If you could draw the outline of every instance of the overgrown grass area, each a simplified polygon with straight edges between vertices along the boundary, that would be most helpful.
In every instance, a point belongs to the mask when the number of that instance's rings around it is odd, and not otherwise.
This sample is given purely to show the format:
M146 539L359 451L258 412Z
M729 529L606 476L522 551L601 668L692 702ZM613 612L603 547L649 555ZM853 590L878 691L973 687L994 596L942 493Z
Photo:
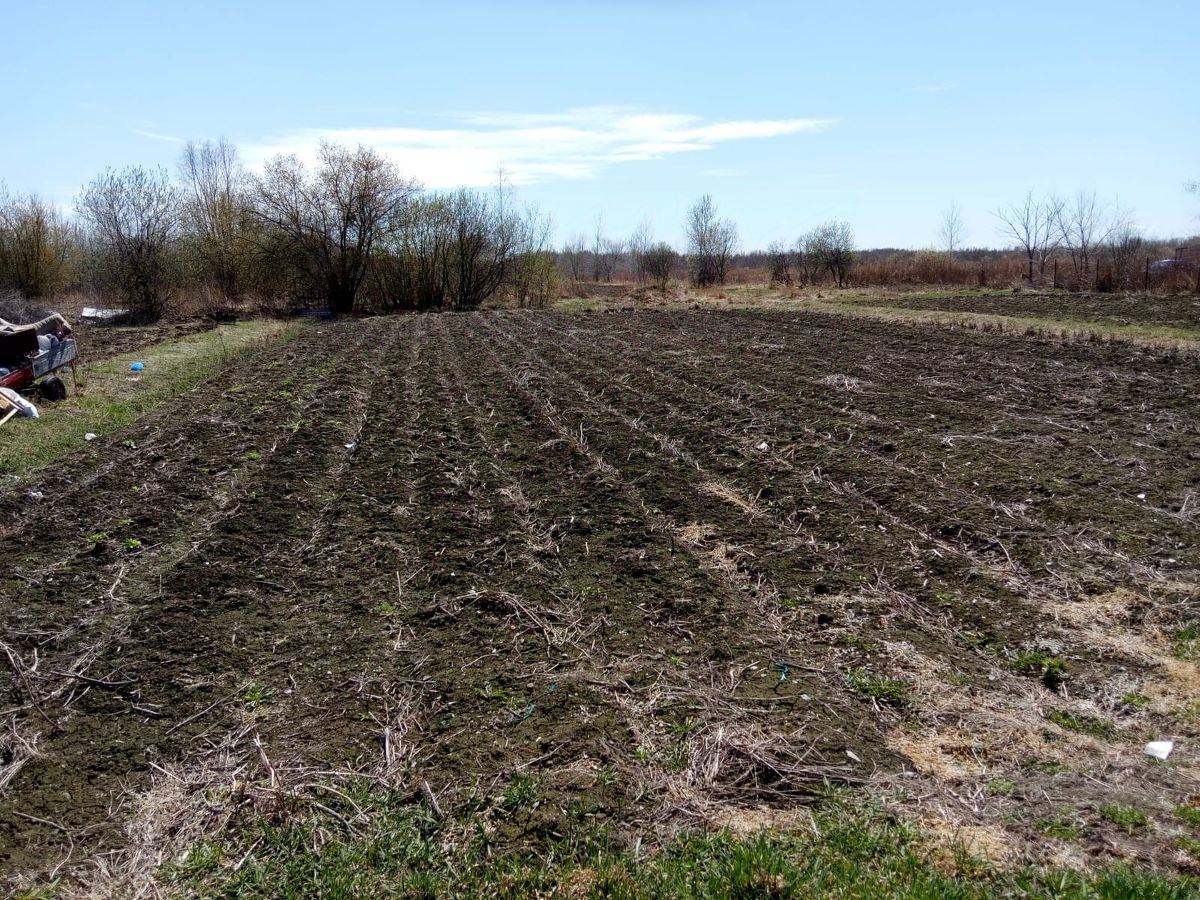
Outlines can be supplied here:
M1011 290L990 288L950 290L894 291L864 289L812 290L790 294L779 289L760 286L730 286L725 288L703 290L689 289L661 297L655 305L662 307L724 309L799 310L919 326L941 326L1069 340L1110 340L1189 351L1200 351L1200 329L1149 322L1122 322L1083 318L1050 303L1033 314L1020 310L993 312L911 307L899 304L921 301L976 299L1003 299L1012 295ZM575 297L559 300L555 307L564 311L591 312L639 306L634 297Z
M937 845L924 839L918 830L879 810L832 797L813 808L810 827L738 837L726 831L684 833L655 851L633 850L619 844L608 832L579 823L559 834L536 831L527 819L529 811L496 798L488 809L473 805L470 818L441 820L397 792L375 791L367 783L330 797L326 811L291 816L281 813L249 822L230 840L208 839L192 847L183 859L160 869L159 880L186 895L212 897L452 897L779 898L829 896L844 898L927 897L1185 898L1198 895L1200 879L1119 866L1083 872L1025 867L1003 869L976 859L961 847ZM529 824L523 851L500 851L493 835L518 829Z
M69 399L58 404L39 403L39 419L13 418L0 431L0 473L10 485L14 477L24 476L83 446L88 432L101 436L122 428L175 395L194 388L223 367L231 359L263 341L287 338L298 327L275 321L253 321L235 323L90 364L86 363L86 346L80 348L85 360L78 368L79 386L73 385L69 371L60 373L71 391ZM136 377L128 368L134 360L144 363L145 369Z
M896 306L872 305L862 301L842 302L835 300L805 300L802 306L803 310L915 325L939 325L1068 340L1113 340L1187 350L1200 349L1200 331L1180 327L1141 323L1122 324L1091 321L1058 316L1050 309L1045 316L1012 315L905 308Z

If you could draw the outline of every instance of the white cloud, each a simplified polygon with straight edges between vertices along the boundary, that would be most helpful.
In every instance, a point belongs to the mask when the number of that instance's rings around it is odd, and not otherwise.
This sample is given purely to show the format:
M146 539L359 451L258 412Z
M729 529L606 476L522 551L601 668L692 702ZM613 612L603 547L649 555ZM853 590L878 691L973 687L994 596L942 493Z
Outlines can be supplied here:
M133 133L140 136L157 141L169 143L175 143L179 144L184 143L183 139L178 137L156 132L137 129L133 129Z
M830 124L831 120L801 119L706 121L691 115L646 113L626 108L597 106L547 114L479 112L447 117L447 127L389 127L295 130L262 141L243 143L240 149L250 165L258 165L275 155L292 153L310 162L321 140L347 145L369 144L392 158L407 175L415 176L431 188L493 184L501 166L513 184L529 184L553 180L594 178L604 168L622 163L660 159L670 155L703 151L724 142L770 138L818 130Z

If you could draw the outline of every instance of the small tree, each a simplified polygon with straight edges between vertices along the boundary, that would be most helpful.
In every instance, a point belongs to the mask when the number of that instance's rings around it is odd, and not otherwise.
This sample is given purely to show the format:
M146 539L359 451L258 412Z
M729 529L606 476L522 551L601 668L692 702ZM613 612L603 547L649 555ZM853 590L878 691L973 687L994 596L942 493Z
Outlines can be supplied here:
M649 245L644 251L642 261L645 277L649 281L657 285L661 290L666 291L672 276L678 265L678 254L672 246L664 241Z
M791 287L794 282L792 267L793 267L793 256L791 251L786 247L782 241L774 241L766 249L771 271L770 276L770 283Z
M229 300L237 300L245 290L250 259L248 179L243 171L235 146L222 139L218 141L190 142L185 145L179 163L180 175L185 187L183 208L186 236L194 257L194 267L200 278Z
M0 189L0 283L13 287L26 297L41 297L50 296L65 287L71 276L71 265L76 243L74 232L55 207L33 194L24 197L10 198Z
M162 316L180 281L180 272L176 250L180 234L181 208L180 196L164 170L134 167L118 172L109 169L86 187L76 202L77 213L87 227L100 280L116 290L123 298L133 316L146 321L156 320Z
M685 232L687 240L687 249L693 282L700 287L722 284L726 281L728 262L738 245L738 235L736 226L731 220L718 218L717 209L710 195L704 195L689 209L685 222Z
M1062 201L1052 196L1036 201L1031 190L1020 203L998 209L994 214L999 221L1000 234L1012 240L1027 258L1027 280L1033 283L1035 260L1039 265L1039 270L1044 276L1047 259L1058 247L1061 241L1061 230L1059 222L1063 205Z
M567 276L574 283L580 283L585 276L588 252L586 238L581 234L563 245L560 255L565 267Z
M1110 227L1107 223L1108 213L1104 206L1098 202L1095 193L1080 191L1069 204L1059 206L1057 223L1060 239L1068 247L1073 269L1073 284L1077 289L1086 287L1090 281L1093 259L1097 245L1105 241Z
M853 233L849 225L844 221L834 220L821 227L816 240L816 249L823 269L832 275L838 287L844 287L848 277L856 262Z
M1141 230L1134 222L1131 214L1118 210L1114 215L1114 221L1108 230L1100 252L1107 270L1104 276L1097 279L1100 289L1124 290L1132 287L1137 273L1137 265L1143 250L1144 241Z
M278 156L267 164L261 177L254 180L252 212L263 228L264 246L270 253L285 254L297 268L303 290L311 297L324 299L337 314L351 313L375 259L376 249L401 225L418 188L415 182L401 177L395 165L371 148L360 146L354 150L323 142L318 153L318 167L311 175L295 156Z
M813 285L819 284L824 271L824 233L822 228L815 228L798 237L794 246L794 256L802 284Z
M963 244L966 232L960 209L956 203L952 203L944 214L939 231L939 237L942 248L946 253L953 255Z
M549 249L551 240L552 222L548 216L543 216L536 207L531 205L517 216L516 226L517 230L509 281L512 295L518 307L544 307L552 301L558 289L558 275L553 254Z
M653 236L653 229L649 219L643 219L633 233L628 243L630 266L636 281L643 284L650 276L645 267L645 257L654 245Z
M446 283L446 297L455 307L461 309L477 307L508 281L515 260L524 248L525 224L512 206L508 191L501 182L492 196L468 189L460 189L447 197L450 235Z

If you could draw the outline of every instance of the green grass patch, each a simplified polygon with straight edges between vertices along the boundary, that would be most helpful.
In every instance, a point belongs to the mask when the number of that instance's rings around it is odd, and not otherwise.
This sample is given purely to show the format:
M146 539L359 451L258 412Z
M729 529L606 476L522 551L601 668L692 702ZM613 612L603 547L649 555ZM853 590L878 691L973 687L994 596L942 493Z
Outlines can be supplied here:
M992 796L1008 796L1013 794L1017 788L1017 784L1010 780L1002 778L994 778L987 783L986 788L986 792Z
M1150 823L1149 818L1145 812L1134 807L1117 804L1111 804L1100 807L1099 812L1103 818L1130 834L1137 830L1147 827Z
M1077 714L1059 710L1053 710L1045 713L1045 718L1065 729L1097 738L1110 740L1116 736L1117 730L1112 723L1089 715Z
M1021 650L1011 657L1009 665L1018 674L1036 677L1050 690L1057 690L1069 677L1065 662L1051 654L1035 650Z
M39 404L40 419L13 419L3 427L0 444L0 475L22 477L86 445L84 435L89 432L102 436L124 428L171 397L191 389L222 369L229 361L265 340L285 339L298 332L295 326L273 321L251 321L222 326L92 364L85 362L79 367L80 387L72 388L69 372L64 377L73 395L59 404ZM146 367L138 380L130 380L128 366L133 360L143 361ZM132 442L126 442L127 449L136 449Z
M240 695L243 702L252 709L269 703L273 696L273 692L268 688L254 681L248 681L241 688Z
M685 833L654 850L633 852L601 826L583 825L545 831L516 848L500 845L496 836L510 818L529 808L529 797L509 798L511 787L494 800L465 804L466 818L435 819L425 806L413 804L403 792L373 790L365 784L338 787L343 795L322 795L322 803L340 819L302 803L251 821L225 839L210 837L195 844L184 857L159 869L159 879L180 894L203 897L433 897L798 898L834 896L847 899L888 897L965 898L1054 896L1063 900L1135 897L1167 900L1195 896L1200 879L1121 866L1082 872L1028 868L1002 870L982 863L960 848L949 851L926 844L919 831L877 809L830 800L813 807L813 827L791 832L763 832L741 839L727 832Z
M846 676L847 683L852 690L864 696L885 704L898 706L906 704L910 698L909 685L902 680L889 677L860 668L849 670Z
M1172 642L1172 654L1178 658L1191 661L1200 661L1200 623L1192 622L1173 630L1170 634Z
M1180 806L1175 808L1174 812L1176 817L1193 827L1200 828L1200 807L1192 806Z
M1046 836L1057 840L1072 841L1078 839L1081 834L1081 829L1077 823L1061 817L1048 817L1036 821L1033 827Z

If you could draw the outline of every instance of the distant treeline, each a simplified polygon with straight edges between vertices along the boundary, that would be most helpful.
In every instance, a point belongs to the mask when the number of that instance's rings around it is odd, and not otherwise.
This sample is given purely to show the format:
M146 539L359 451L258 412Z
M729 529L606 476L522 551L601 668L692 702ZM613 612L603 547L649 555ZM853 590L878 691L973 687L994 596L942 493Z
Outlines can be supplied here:
M322 144L311 168L290 155L271 159L258 174L245 170L233 145L223 141L186 144L174 176L162 169L107 170L81 189L71 218L35 195L12 197L0 189L0 285L30 298L48 298L72 289L127 308L133 317L153 321L183 302L193 308L321 306L335 312L470 309L496 297L517 305L545 305L573 282L630 282L667 288L674 279L705 286L768 280L783 287L867 285L998 285L1020 280L1075 289L1188 288L1194 279L1196 250L1145 239L1128 215L1106 207L1084 192L1071 201L1032 197L996 212L1001 231L1015 250L964 249L961 218L955 206L945 216L938 250L859 250L849 223L834 220L761 252L742 252L735 222L720 216L710 196L703 196L685 213L683 248L656 239L645 222L626 240L610 238L599 219L593 233L552 248L550 219L534 207L518 204L502 177L492 190L429 191L402 175L391 161L371 148Z

